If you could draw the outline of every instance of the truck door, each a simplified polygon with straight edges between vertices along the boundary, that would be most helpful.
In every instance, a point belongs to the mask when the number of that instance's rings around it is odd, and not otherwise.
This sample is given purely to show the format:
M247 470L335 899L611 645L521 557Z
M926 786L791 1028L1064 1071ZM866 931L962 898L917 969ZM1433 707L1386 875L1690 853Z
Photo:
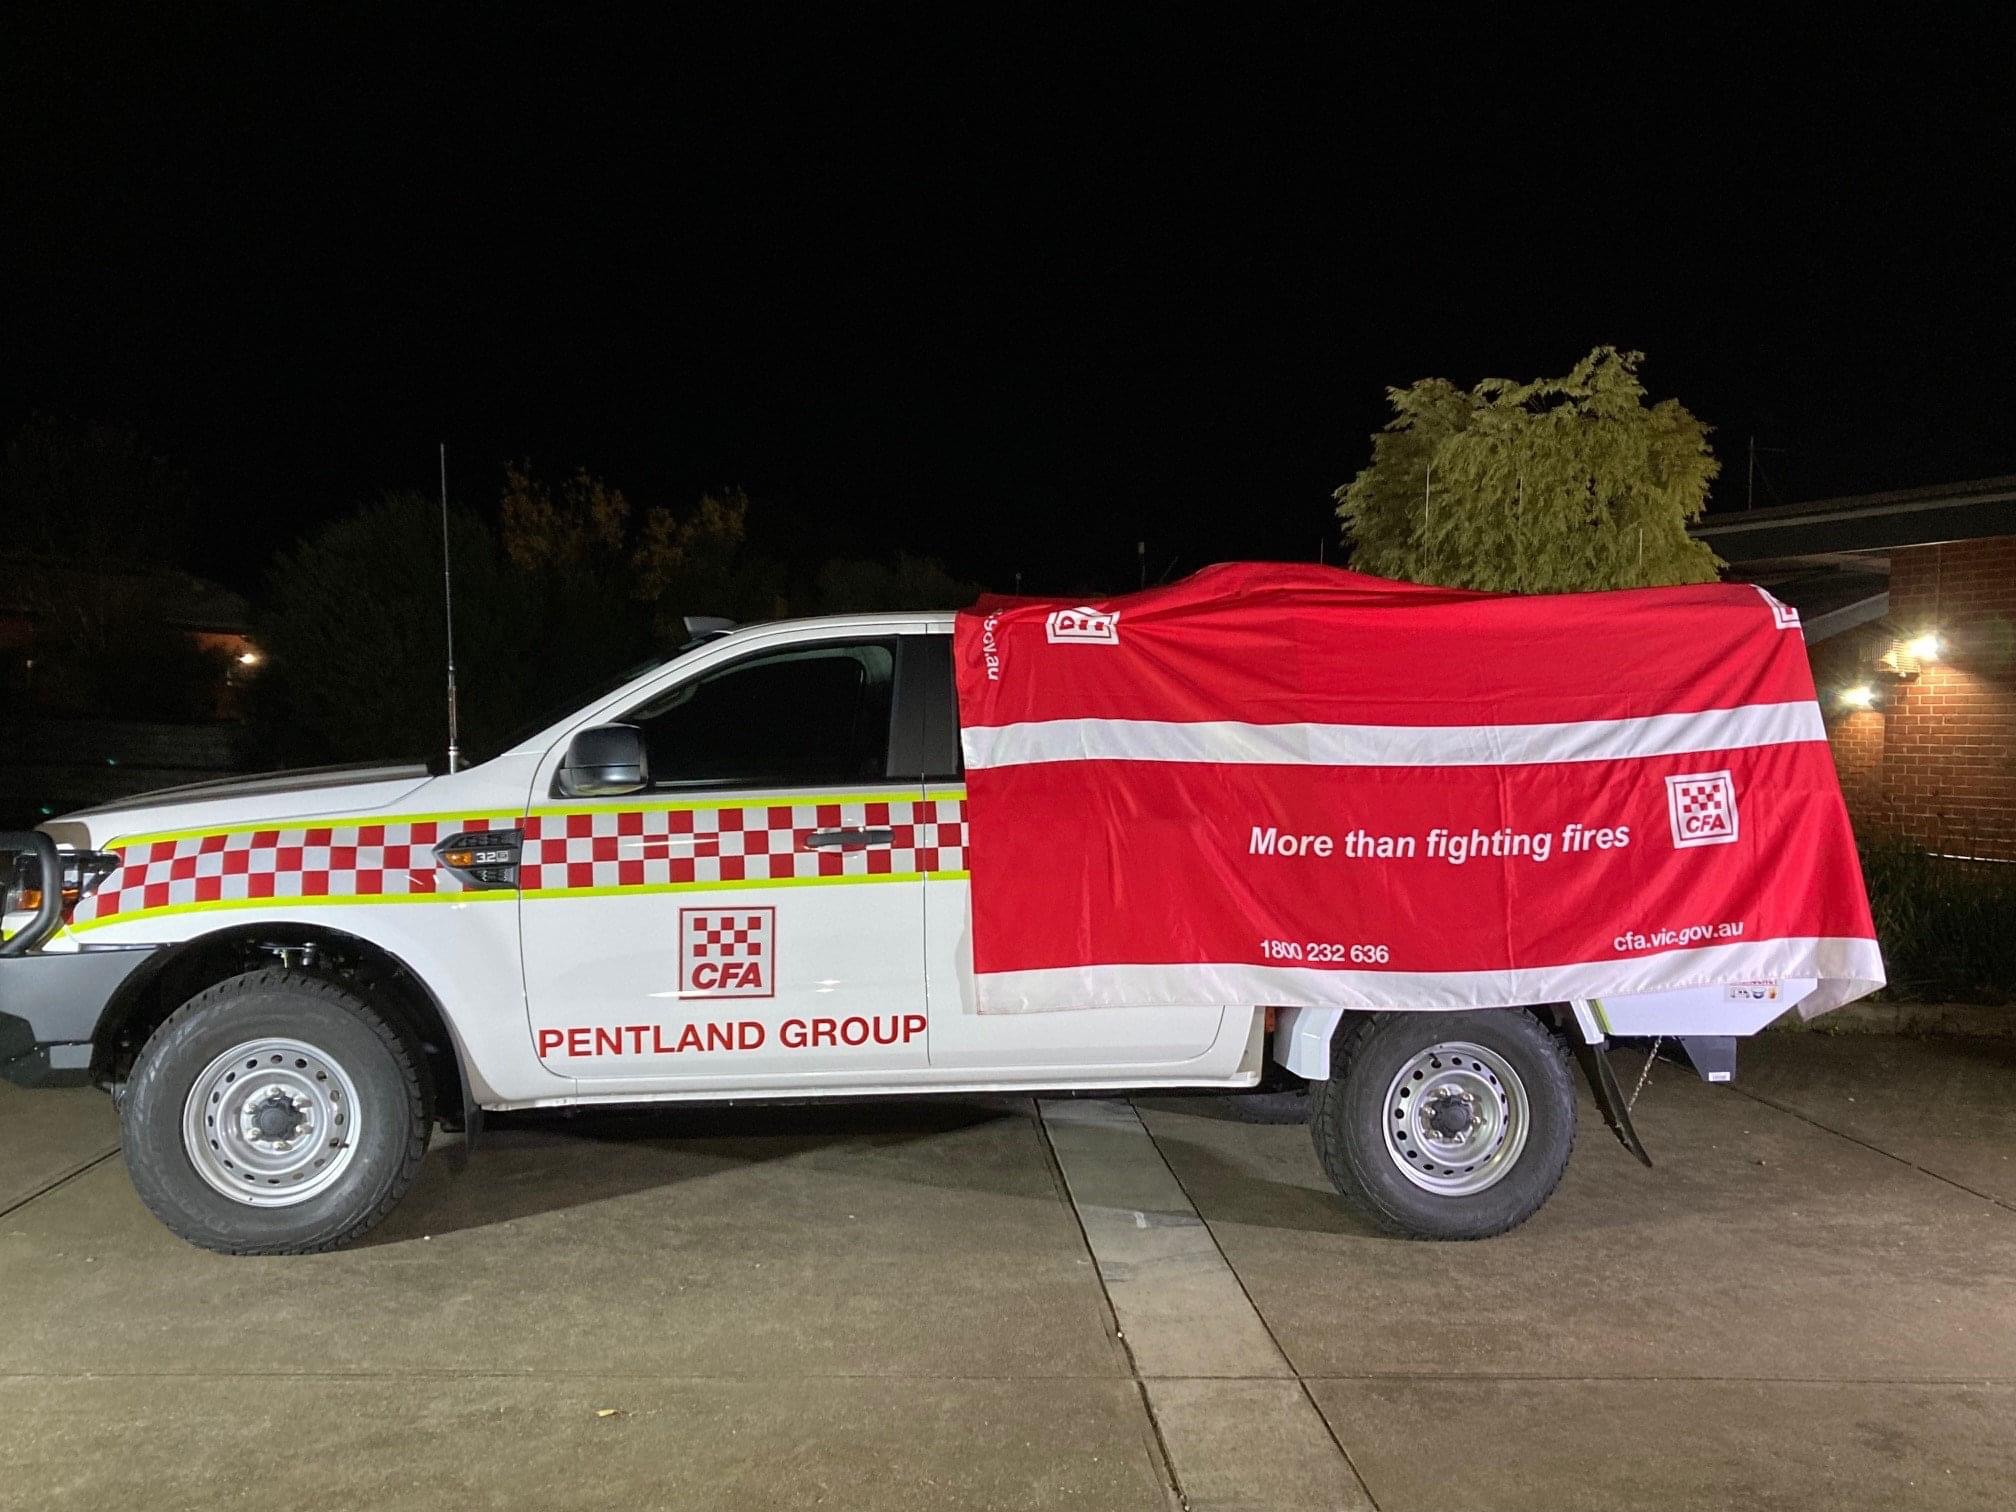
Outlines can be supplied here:
M1008 1080L1025 1080L1055 1073L1061 1078L1093 1071L1108 1078L1134 1071L1162 1073L1207 1056L1225 1035L1243 1045L1252 1017L1251 1008L1228 1009L1218 1005L1098 1009L1088 1011L981 1015L975 1009L969 867L987 862L966 847L959 869L933 868L925 883L926 950L930 1016L930 1060L935 1072L966 1070ZM955 824L963 846L965 798L949 632L919 638L909 662L924 710L925 798L940 823ZM1031 877L1026 886L1044 886L1042 877Z
M916 739L891 740L900 627L844 629L809 633L800 628L673 673L632 707L590 722L635 724L646 736L649 787L632 796L584 801L536 798L526 819L521 880L522 935L531 1033L542 1063L596 1091L864 1082L928 1064L923 951L923 883L915 852ZM534 793L551 794L564 743L542 762Z

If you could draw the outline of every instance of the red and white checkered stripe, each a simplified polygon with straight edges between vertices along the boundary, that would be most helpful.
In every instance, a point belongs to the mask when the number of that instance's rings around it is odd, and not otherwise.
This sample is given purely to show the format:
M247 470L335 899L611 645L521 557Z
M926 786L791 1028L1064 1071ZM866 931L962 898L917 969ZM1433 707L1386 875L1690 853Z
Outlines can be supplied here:
M277 899L345 898L460 893L464 884L437 864L432 847L455 832L511 827L511 818L473 817L457 821L392 822L246 831L154 840L112 849L120 864L94 893L78 902L72 922L77 925L182 905Z
M809 802L729 808L600 811L531 815L526 821L519 880L526 890L547 893L585 889L947 873L967 870L964 802L951 800ZM890 846L849 850L810 848L807 843L814 831L836 828L889 828L894 840Z
M313 826L166 838L110 847L121 863L75 910L72 921L77 927L180 906L458 894L468 889L433 856L433 846L456 832L522 828L521 887L550 895L595 889L899 875L963 873L967 868L964 804L958 799L908 801L807 803L673 810L620 810ZM816 829L890 828L893 845L861 850L809 849L805 843Z

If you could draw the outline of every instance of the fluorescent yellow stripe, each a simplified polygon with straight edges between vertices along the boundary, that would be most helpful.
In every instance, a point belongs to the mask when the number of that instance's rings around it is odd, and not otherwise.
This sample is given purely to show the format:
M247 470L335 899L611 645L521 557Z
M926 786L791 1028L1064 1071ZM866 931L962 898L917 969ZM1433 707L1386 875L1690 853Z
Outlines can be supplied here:
M757 795L735 798L692 800L634 800L611 803L540 806L528 809L528 816L555 817L583 814L640 812L685 812L782 807L883 803L913 803L919 800L917 790L893 793L852 793L766 797Z
M638 883L633 887L527 887L523 897L636 897L645 893L732 893L758 887L844 887L850 883L882 883L886 881L967 881L965 871L874 871L870 873L850 873L841 877L745 877L739 881L720 881L688 883Z
M258 910L278 908L312 908L391 904L459 903L507 900L518 896L510 888L456 893L328 896L322 897L299 896L243 899L224 899L172 904L123 912L70 925L72 932L77 933L138 920L222 910Z
M521 895L528 900L537 900L585 897L611 897L710 891L733 891L791 887L918 882L925 880L924 873L896 873L682 882L573 888L528 889Z
M964 801L967 796L966 790L961 788L931 791L926 792L925 797L927 801Z
M523 898L546 900L579 897L604 897L723 890L746 890L772 888L903 882L966 880L969 875L966 871L942 871L925 874L917 872L705 881L602 886L598 887L528 889L522 894Z
M52 932L47 941L43 942L45 946L64 939L71 931L71 926L65 923ZM0 926L0 943L12 938L18 931Z
M441 823L461 825L478 818L505 825L517 824L518 815L458 811L449 813L389 814L374 813L357 815L296 817L205 829L115 837L104 842L104 848L117 849L225 835L266 831L285 832L325 828L353 828L374 825Z
M1601 1029L1606 1036L1612 1035L1613 1031L1600 999L1590 999L1590 1003L1592 1011Z

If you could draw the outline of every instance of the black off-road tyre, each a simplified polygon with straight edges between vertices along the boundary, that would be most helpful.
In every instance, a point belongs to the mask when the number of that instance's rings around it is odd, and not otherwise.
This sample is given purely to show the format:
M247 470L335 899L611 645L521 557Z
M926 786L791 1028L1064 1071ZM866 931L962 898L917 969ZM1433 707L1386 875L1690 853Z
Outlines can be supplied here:
M1576 1091L1567 1048L1556 1034L1524 1010L1348 1014L1333 1040L1330 1081L1312 1085L1311 1130L1319 1160L1339 1195L1383 1231L1404 1237L1441 1240L1471 1240L1502 1234L1530 1218L1555 1190L1567 1166L1576 1133ZM1474 1045L1516 1073L1516 1095L1526 1121L1524 1141L1490 1186L1474 1192L1456 1194L1425 1188L1403 1171L1394 1152L1407 1150L1411 1094L1403 1097L1394 1079L1435 1046ZM1443 1058L1489 1096L1500 1079L1485 1059L1459 1053ZM1444 1180L1462 1184L1470 1167L1444 1167ZM1433 1085L1440 1073L1432 1064L1421 1066L1426 1081L1409 1085ZM1425 1178L1435 1179L1436 1165L1428 1160ZM1389 1123L1401 1131L1389 1137Z
M135 1188L149 1209L181 1238L211 1251L241 1255L303 1254L334 1249L357 1240L385 1217L409 1188L426 1150L431 1119L420 1054L389 1020L340 980L273 967L233 977L200 993L167 1018L141 1048L120 1103L123 1152ZM304 1154L340 1156L340 1171L330 1178L306 1170L300 1178L329 1184L296 1201L271 1177L254 1178L243 1166L227 1169L229 1146L206 1140L216 1154L203 1157L219 1180L243 1178L261 1199L289 1204L259 1207L221 1191L199 1171L184 1133L198 1079L217 1085L221 1096L274 1075L295 1078L306 1089L298 1095L324 1114L324 1128L306 1121L291 1130ZM307 1053L253 1057L242 1068L219 1059L241 1045L296 1043ZM332 1082L352 1090L321 1109L314 1081ZM193 1114L200 1125L210 1097Z

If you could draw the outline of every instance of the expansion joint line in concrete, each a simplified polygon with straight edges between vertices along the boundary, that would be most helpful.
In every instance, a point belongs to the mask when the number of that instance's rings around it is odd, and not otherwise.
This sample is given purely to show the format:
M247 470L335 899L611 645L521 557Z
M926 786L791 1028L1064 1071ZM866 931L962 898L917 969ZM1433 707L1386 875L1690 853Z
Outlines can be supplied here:
M1753 1101L1790 1116L1815 1128L1880 1155L1963 1192L2009 1211L2016 1212L2016 1205L1992 1194L1978 1189L1860 1137L1833 1126L1794 1108L1741 1086L1733 1088Z
M1038 1102L1032 1098L1028 1104L1040 1131L1047 1165L1058 1196L1070 1213L1099 1287L1102 1305L1114 1337L1118 1342L1127 1361L1134 1388L1148 1423L1165 1490L1183 1506L1188 1505L1181 1492L1168 1446L1151 1404L1146 1385L1131 1347L1121 1326L1095 1252L1051 1139Z
M4 1218L118 1155L120 1150L115 1147L63 1173L34 1191L0 1208L0 1218Z
M1043 1104L1037 1106L1054 1174L1072 1210L1101 1286L1103 1296L1151 1422L1171 1487L1186 1508L1192 1504L1177 1467L1182 1457L1170 1445L1167 1428L1156 1408L1151 1383L1205 1380L1292 1380L1303 1405L1373 1511L1379 1506L1352 1457L1341 1442L1225 1254L1221 1244L1135 1109L1123 1099L1099 1100L1110 1103L1117 1117L1101 1119L1111 1131L1137 1137L1181 1204L1180 1211L1166 1203L1157 1205L1160 1220L1203 1233L1217 1266L1231 1282L1244 1310L1283 1369L1283 1374L1247 1375L1235 1372L1191 1372L1143 1371L1140 1355L1124 1329L1123 1312L1109 1289L1108 1256L1101 1252ZM1151 1228L1146 1212L1135 1212L1137 1225ZM1085 1155L1081 1146L1075 1160L1082 1164Z
M1199 1219L1261 1326L1289 1366L1297 1386L1375 1512L1379 1512L1379 1504L1369 1484L1345 1445L1311 1393L1307 1382L1253 1298L1245 1280L1232 1265L1212 1225L1199 1211ZM1169 1165L1170 1175L1195 1209L1195 1202L1174 1166ZM1148 1136L1154 1141L1151 1129ZM1165 1155L1164 1164L1169 1164Z

